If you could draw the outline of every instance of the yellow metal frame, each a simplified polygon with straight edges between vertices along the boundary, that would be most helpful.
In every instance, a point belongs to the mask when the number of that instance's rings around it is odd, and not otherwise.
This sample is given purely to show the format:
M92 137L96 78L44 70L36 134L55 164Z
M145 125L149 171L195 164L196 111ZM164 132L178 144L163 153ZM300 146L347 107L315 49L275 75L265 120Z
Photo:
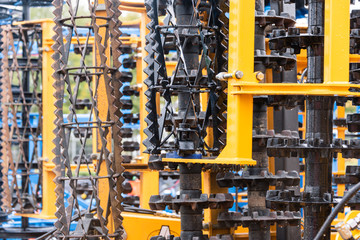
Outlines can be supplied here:
M360 211L350 211L350 212L346 214L345 219L344 217L343 221L346 222L351 219L355 218L360 212ZM360 230L358 229L353 230L352 232L354 239L356 239L360 238ZM336 234L335 236L335 240L342 240L342 239L340 235L341 234L335 233Z
M324 83L320 84L262 83L258 73L254 73L254 39L247 36L254 36L255 16L254 11L248 11L254 8L255 4L254 0L246 1L230 1L230 10L229 63L229 72L233 76L228 81L228 108L227 145L218 158L217 161L232 159L238 159L240 163L245 160L245 162L251 161L252 147L252 121L253 95L306 95L329 96L360 96L360 92L351 92L350 88L360 88L359 86L349 84L349 59L350 25L348 19L343 17L348 15L350 7L349 3L341 2L334 0L326 0L325 9L325 47L324 60L325 64ZM236 71L241 71L243 76L239 80L235 76ZM338 53L342 54L341 58L338 57Z
M169 226L172 235L176 236L180 236L180 218L177 217L161 216L146 214L137 213L123 212L122 215L124 219L123 222L124 229L127 236L126 240L150 240L151 237L159 235L162 226Z
M352 96L356 97L360 96L360 92L352 92L348 90L351 88L356 89L360 89L360 86L352 84L346 83L334 83L312 84L307 84L285 83L251 83L244 82L232 84L234 87L238 87L240 89L229 94L238 95L296 95L319 96ZM347 62L349 63L349 59ZM349 77L346 78L349 79Z
M254 165L257 163L252 158L252 140L253 108L253 99L252 95L233 95L237 88L233 85L237 83L241 80L232 77L228 82L228 98L227 121L227 142L226 146L216 160L219 162L228 161L226 160L234 161L238 164L245 164ZM255 36L255 12L253 11L255 4L255 0L249 0L245 1L230 1L229 43L229 63L228 67L230 73L234 73L240 69L244 75L242 81L255 82L254 74L254 38L248 36Z
M349 62L348 46L349 42L348 34L350 30L347 19L342 17L349 12L348 2L341 2L334 0L326 0L325 15L326 19L325 30L325 70L324 75L325 79L323 84L285 84L259 83L254 72L254 39L247 37L254 35L255 18L254 11L248 11L255 7L255 0L240 1L232 0L230 6L229 67L229 71L234 76L228 80L227 145L218 158L214 159L162 159L168 162L209 163L252 165L256 163L252 158L252 133L253 95L308 95L337 96L360 96L359 92L350 92L349 88L360 88L354 85L350 85L348 76ZM48 161L53 158L53 124L55 107L51 104L44 104L43 109L44 119L43 140L43 184L43 211L39 214L25 214L21 216L36 217L44 219L55 218L55 197L54 190L56 185L52 182L55 176L52 171L54 164ZM127 213L123 213L125 230L129 233L128 239L149 239L136 234L147 232L143 227L153 228L159 225L172 225L171 230L180 232L180 221L176 218L155 217L151 215ZM52 28L54 24L52 20L29 21L41 24L43 31L43 103L54 103L51 72L52 56L53 35ZM159 190L159 174L146 168L141 171L141 204L142 208L148 208L148 200L151 195L158 194ZM138 5L131 3L123 2L119 9L141 13L140 29L142 37L138 38L129 37L122 39L124 44L141 44L142 56L146 54L144 50L147 18L145 9L142 4ZM141 129L144 129L145 105L146 100L144 94L146 87L142 82L146 77L142 71L146 63L142 59L137 62L138 73L138 83L142 84L140 91L140 115ZM212 182L215 178L209 173L204 173L203 182L204 192L213 192L217 186ZM140 144L141 153L139 166L148 164L148 155L143 154L144 146ZM205 222L214 223L213 212L207 211L205 215ZM240 79L235 78L235 71L241 71L244 76ZM246 233L235 233L236 239L246 237ZM216 234L216 230L209 228L210 235ZM134 165L129 164L128 168L136 170ZM138 231L135 226L142 226L142 231ZM141 140L145 137L142 132Z
M180 162L218 164L254 165L257 163L252 158L252 133L253 99L252 95L237 95L233 93L237 91L236 85L241 80L232 77L228 82L228 98L227 121L227 144L220 154L216 159L182 159L164 158L163 161L168 162ZM255 0L248 0L246 1L230 1L230 13L229 40L229 72L234 73L239 70L243 71L244 76L241 81L248 82L256 83L256 79L254 73L254 39L248 36L254 36L255 32L255 16L254 12Z
M52 151L56 145L52 141L54 138L53 130L55 129L53 121L55 120L55 114L54 116L55 107L53 103L55 102L53 87L52 86L54 81L52 77L52 68L53 60L51 57L54 52L51 47L54 43L52 39L54 22L48 18L43 20L28 21L15 23L15 25L32 24L40 24L43 30L42 35L43 48L42 57L42 87L43 117L43 124L42 135L43 139L42 156L43 161L42 192L43 190L42 199L42 211L38 214L15 214L20 216L44 219L55 219L56 206L55 205L56 198L54 190L55 190L55 183L53 182L55 175L53 172L54 164L50 161L54 158L54 154Z

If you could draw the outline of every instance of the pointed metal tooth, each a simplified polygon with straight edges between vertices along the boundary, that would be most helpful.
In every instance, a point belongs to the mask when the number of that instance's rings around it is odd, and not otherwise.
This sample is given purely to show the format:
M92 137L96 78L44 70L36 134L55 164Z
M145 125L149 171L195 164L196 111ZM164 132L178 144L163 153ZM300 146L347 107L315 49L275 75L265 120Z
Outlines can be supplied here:
M39 119L41 119L41 100L38 96L37 92L39 81L39 74L41 71L41 53L39 53L37 61L29 58L19 60L17 56L20 50L24 51L29 57L35 42L39 45L40 34L40 30L36 25L23 27L21 24L16 26L3 26L1 32L2 40L2 44L1 48L3 57L1 61L2 69L1 76L2 100L2 113L3 124L1 140L3 160L2 165L2 170L4 183L2 187L3 209L8 212L14 210L20 213L33 213L36 209L39 190L32 187L35 184L41 188L41 182L33 183L30 178L30 172L33 167L33 162L40 162L37 155L37 144L41 130L41 120L37 128L31 126L30 117L30 104L38 107L39 111ZM27 69L31 77L26 79L27 84L34 86L32 97L26 95L23 83L22 74L23 69ZM34 147L33 156L27 156L25 147L30 137L34 143ZM21 174L23 181L27 183L26 187L19 187L18 180L19 168L23 169ZM25 119L23 119L20 127L15 116L20 108ZM13 155L12 146L16 144L20 156L16 159ZM30 201L33 205L24 209L23 201ZM12 88L12 84L18 84L18 88L15 95ZM9 185L8 179L9 172L11 172L12 180ZM16 199L13 200L12 193L15 193ZM39 179L41 179L41 171L39 171ZM28 34L30 30L33 34ZM28 36L27 40L24 36ZM15 47L16 45L23 47ZM9 59L11 59L11 67L10 63Z
M229 18L226 16L229 12L229 0L220 0L217 10L220 12L218 20L220 24L220 28L221 46L222 54L220 51L218 62L221 66L218 66L218 72L228 72L227 62L228 64L227 53L228 48L229 28ZM219 145L218 147L221 149L225 147L226 143L226 123L227 121L224 113L226 112L227 106L227 82L220 82L221 87L216 93L218 97L216 106L217 110L218 130L220 134Z
M121 143L121 114L120 89L122 85L120 81L119 63L121 41L119 39L121 33L119 29L121 25L119 18L121 13L118 8L120 4L118 0L105 0L105 8L107 16L108 26L107 36L105 37L100 34L100 27L95 20L92 24L95 40L95 48L100 61L97 65L103 67L102 73L105 83L105 89L108 100L108 110L110 121L114 123L111 128L102 126L98 127L99 141L99 145L101 154L100 158L104 160L109 186L110 203L111 214L114 224L114 232L118 234L114 239L120 239L123 232L121 212L122 208L121 203L122 199L121 192L122 192L121 183L125 180L121 175L124 170L122 163L123 159L121 155L122 148ZM73 211L78 209L76 190L78 184L73 175L71 168L71 161L67 151L67 147L70 135L61 127L64 122L63 103L65 97L69 98L70 106L69 122L73 121L72 117L77 113L75 107L77 99L73 94L68 73L64 69L68 66L67 57L69 54L69 48L63 41L64 37L62 31L63 27L62 22L64 4L72 4L68 1L64 2L59 0L54 0L53 4L55 8L54 12L56 24L54 28L55 35L53 39L55 42L53 48L55 52L52 59L56 60L52 66L56 72L53 75L55 80L54 85L56 102L53 104L57 107L55 112L56 118L54 122L57 127L54 131L55 135L54 143L56 148L52 151L56 154L53 160L55 166L54 171L57 177L55 178L57 199L56 202L58 209L55 215L59 218L55 225L57 229L57 235L59 239L65 239L70 232L70 224L72 220ZM104 239L110 239L110 232L106 225L110 222L109 216L100 205L100 200L98 190L97 182L92 179L91 184L93 191L93 198L96 204L96 217L99 219ZM97 90L97 85L93 90L93 85L88 84L89 92L91 97L92 109L95 121L103 124L103 120L99 118L99 112L97 101L94 97ZM65 210L64 189L64 182L61 178L65 177L69 178L70 196L68 199L68 206ZM107 134L111 133L114 144L114 153L110 152ZM106 50L111 46L112 55L112 64L108 65ZM96 19L96 10L91 11L91 18ZM86 135L80 138L81 143L86 143ZM75 35L77 35L76 24L77 23L73 22ZM70 16L76 14L69 9ZM81 154L85 154L85 150L82 147ZM72 34L71 32L64 38L68 38ZM77 223L82 225L82 219ZM110 42L105 42L106 38Z
M8 176L9 170L9 161L10 157L8 139L10 138L9 122L8 118L9 114L8 109L5 105L9 100L9 90L8 81L5 80L9 74L8 70L9 66L8 58L3 57L1 61L1 94L1 102L2 107L1 111L3 124L1 131L2 134L1 139L1 147L2 161L1 165L3 186L2 184L2 207L3 211L7 212L11 212L11 200L12 202L11 196ZM2 51L2 55L8 55L8 48L7 27L3 26L1 29L1 35L2 45L1 47Z
M146 45L145 50L148 53L144 60L147 64L147 66L143 71L149 76L144 80L144 84L149 88L145 92L148 101L145 105L148 113L144 121L147 123L147 128L145 128L144 132L147 136L147 139L144 140L143 143L147 149L146 152L150 152L155 153L160 140L158 134L157 112L156 105L156 91L151 87L154 85L155 77L155 52L153 47L155 44L154 34L156 25L154 11L153 7L154 1L150 0L145 0L145 6L147 10L147 15L151 21L146 25L150 32L145 36L146 41Z

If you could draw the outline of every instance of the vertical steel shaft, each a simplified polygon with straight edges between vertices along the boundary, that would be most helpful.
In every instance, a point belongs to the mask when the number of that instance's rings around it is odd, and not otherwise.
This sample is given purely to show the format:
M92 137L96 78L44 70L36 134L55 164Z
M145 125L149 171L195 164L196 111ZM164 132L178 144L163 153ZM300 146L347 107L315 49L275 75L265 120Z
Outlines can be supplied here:
M256 212L268 212L265 201L266 199L266 193L270 185L265 181L261 181L248 186L248 203L249 213ZM267 107L263 98L259 97L254 98L253 115L253 129L257 134L266 135L267 133ZM253 168L250 169L251 175L259 175L261 170L267 170L268 166L268 160L266 146L257 146L255 149L253 146L253 159L257 161L257 165ZM253 240L258 239L270 240L270 226L267 224L259 224L255 222L250 224L249 229L249 239ZM258 54L265 55L265 29L257 24L255 26L255 55ZM260 15L264 15L264 0L256 0L255 5L255 11ZM266 68L262 62L255 62L254 70L264 72L265 74Z
M194 210L190 206L186 206L182 205L180 209L181 221L181 240L191 240L195 237L199 237L199 240L202 240L202 227L203 213L203 209L199 208ZM185 194L192 198L200 198L201 192L201 174L202 166L198 164L189 167L187 164L180 164L180 195Z
M191 38L181 38L181 43L183 47L183 53L188 75L190 75L197 70L199 65L199 43L197 43L197 38ZM177 21L177 25L191 25L196 26L197 23L194 19L194 9L191 0L176 0L176 6L175 11ZM178 93L179 115L182 117L186 115L187 108L189 104L190 100L190 93L186 92ZM178 27L181 33L183 30L183 34L196 34L199 30L196 28L184 28ZM192 108L190 108L186 116L193 116L194 112ZM179 71L181 75L186 75L185 70ZM186 86L186 79L181 83ZM198 108L199 103L194 105ZM181 68L185 68L184 64ZM200 101L195 101L198 103ZM199 99L197 96L197 100Z
M180 210L181 220L181 240L192 240L195 236L202 240L202 229L203 209L193 209L189 206L181 206ZM185 194L192 198L200 198L201 192L201 173L202 165L197 165L189 166L186 164L180 164L180 195ZM179 73L185 75L185 69L187 69L187 73L191 75L192 72L197 71L199 64L199 45L195 43L197 39L196 37L192 39L188 38L181 39L181 44L183 47L183 52L185 63L182 67L184 70ZM194 9L191 0L177 0L176 3L175 12L178 25L192 25L196 26L196 21L194 21ZM178 93L179 113L180 117L190 117L196 115L194 110L191 106L188 110L188 106L191 100L189 92ZM186 30L183 28L179 27L180 32L187 31L182 33L192 34L196 34L198 30L195 28L190 28L190 30ZM181 85L186 85L186 80L184 80ZM196 108L200 106L199 104L195 104ZM199 103L198 98L194 101ZM191 139L195 141L197 139Z
M24 69L22 79L23 92L29 92L30 90L30 69ZM23 106L22 109L22 115L21 117L22 125L25 131L26 131L26 127L25 127L27 122L30 122L29 116L26 112L30 112L30 106ZM22 54L24 59L31 58L31 56L28 56L26 47L28 46L28 39L27 32L23 30L22 34L26 34L25 35L23 39L26 41L23 43L23 49ZM23 172L22 181L22 192L24 193L28 192L28 182L26 179L27 170L25 168L21 171ZM21 159L25 159L29 162L31 162L29 154L29 150L30 150L29 142L24 142L23 145L23 149L25 156ZM23 11L23 20L29 20L30 18L30 9L28 5L24 2ZM25 230L29 227L29 218L25 217L21 217L21 225L24 231ZM30 133L26 132L24 134L26 139L30 139L29 138ZM26 102L26 99L22 100ZM28 127L31 128L31 126Z
M322 201L325 194L331 194L332 153L329 152L323 156L318 152L310 152L308 156L305 160L305 191L304 196L312 201ZM328 97L308 97L306 100L306 139L310 140L315 139L321 139L325 145L331 144L332 139L333 100ZM313 239L331 211L331 207L328 205L321 206L313 204L304 208L304 216L305 226L304 239L309 240ZM310 83L323 83L324 48L323 44L316 45L312 45L307 49L308 57L308 77L307 81ZM324 0L309 0L309 21L308 32L314 35L320 35L324 34ZM327 231L325 239L330 239L330 231Z

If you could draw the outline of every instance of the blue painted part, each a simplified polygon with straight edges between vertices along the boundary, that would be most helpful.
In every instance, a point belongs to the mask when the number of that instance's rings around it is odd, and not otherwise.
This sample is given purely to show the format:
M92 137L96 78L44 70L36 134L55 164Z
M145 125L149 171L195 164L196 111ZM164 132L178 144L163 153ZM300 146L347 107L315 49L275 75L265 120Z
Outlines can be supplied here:
M125 124L121 127L124 128L139 129L140 129L140 124Z
M231 193L236 193L236 188L234 187L232 187L228 189L228 192ZM241 189L239 187L238 193L245 192L247 191L247 188Z
M140 29L138 28L133 28L124 27L120 28L120 29L124 36L125 34L129 35L135 35L139 37L140 35Z
M38 120L39 114L37 113L30 113L30 117L29 122L30 120L30 126L36 128L38 125ZM16 121L18 126L21 127L22 125L21 114L20 112L16 114ZM9 121L8 123L10 127L12 126L13 116L10 112L8 115ZM0 127L2 127L2 119L0 119Z
M337 172L338 168L337 166L337 162L338 162L336 158L333 158L332 170L333 172Z
M183 156L178 155L176 152L169 152L171 153L166 153L166 158L178 158L193 159L202 159L202 155L200 154L191 154Z
M122 90L123 90L125 86L130 86L131 84L127 82L123 83L121 88L119 89Z
M129 96L122 96L121 99L124 100L131 100L131 97ZM126 110L121 110L123 112ZM129 111L131 111L130 109Z
M56 220L54 219L49 220L33 218L29 218L29 226L32 227L53 227ZM10 227L12 228L19 227L20 229L21 225L21 218L22 217L12 214L8 216L9 221L7 223L3 223L1 226L5 228Z
M85 122L89 121L89 115L90 114L78 114L76 115L77 117L78 122ZM68 123L68 114L65 114L64 117L64 123ZM91 122L93 120L91 119L90 119Z
M301 123L303 123L303 115L300 115L299 113L298 117L298 121Z
M124 114L128 114L132 112L132 110L128 109L123 109L120 111Z
M306 16L308 13L308 9L304 8L299 8L301 9L297 9L296 12L296 19L306 18Z
M31 50L31 55L34 55L35 56L39 54L38 49L37 43L35 42L33 42ZM22 42L15 41L17 42L14 42L15 49L18 49L17 54L17 55L22 56L22 50L23 49L19 48L19 42L21 47L23 45ZM13 53L11 50L9 53L9 56L12 56L13 54ZM9 49L11 48L13 47L9 47Z

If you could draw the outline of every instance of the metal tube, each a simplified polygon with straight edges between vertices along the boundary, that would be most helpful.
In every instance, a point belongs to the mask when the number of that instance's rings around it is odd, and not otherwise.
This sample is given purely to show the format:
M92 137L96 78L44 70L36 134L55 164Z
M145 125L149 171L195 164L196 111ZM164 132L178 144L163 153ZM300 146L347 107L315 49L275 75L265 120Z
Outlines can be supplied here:
M191 240L195 237L203 238L202 229L203 209L193 209L189 206L180 206L181 226L181 240ZM191 198L200 198L201 192L201 174L202 166L198 164L191 166L184 164L180 164L180 195L186 194ZM187 69L187 73L191 75L193 72L197 71L199 64L199 46L196 42L197 38L190 39L185 38L181 39L181 44L183 47L183 53L186 66L182 66L183 70L179 71L179 74L186 76L185 69ZM178 25L192 25L196 26L196 22L194 19L194 9L191 0L177 0L176 3L175 12ZM186 92L178 93L178 98L179 116L182 118L187 118L195 115L194 109L192 107L188 108L191 99L190 93ZM179 27L179 31L189 31L190 34L196 34L198 30L195 28L185 28L189 30ZM200 103L198 93L195 98L196 113L199 109ZM186 79L184 78L182 85L186 85ZM196 139L193 139L196 143Z
M266 207L266 193L269 188L269 183L265 181L261 181L248 186L248 203L249 213L256 212L270 212ZM254 97L253 114L253 129L257 134L266 135L267 133L267 107L263 98L261 97ZM253 150L252 157L257 163L255 167L249 169L251 175L256 175L260 174L261 170L268 170L268 160L266 146L253 146ZM249 239L252 240L259 239L270 240L270 224L259 224L255 222L249 225ZM255 54L266 55L265 46L265 29L256 23L255 26ZM256 0L255 5L255 10L258 15L264 15L264 0ZM262 62L255 62L254 70L263 72L265 75L266 68Z
M180 40L183 47L183 53L188 75L198 70L199 62L199 43L197 43L197 38L185 38ZM194 19L194 11L193 6L191 1L187 0L177 0L176 5L175 12L178 25L196 26L196 22ZM180 117L189 116L194 116L194 112L192 108L190 108L186 115L187 108L189 104L190 98L190 93L183 92L178 94L178 101L179 113ZM185 31L189 31L190 34L195 34L198 32L198 28L183 28L179 27L179 32ZM198 93L196 97L196 102L195 106L199 109L200 103ZM178 72L182 75L185 75L185 71L183 70ZM186 85L186 81L184 77L183 85ZM186 68L183 64L181 68Z
M274 112L274 123L277 124L273 126L276 133L281 133L282 130L298 131L298 113L299 109L297 107L291 110L283 109ZM289 158L275 158L275 173L279 170L284 170L288 172L295 171L300 172L299 158L295 157ZM289 226L283 227L277 226L276 231L276 237L278 240L289 239L301 239L301 231L300 226ZM273 72L273 82L276 83L286 82L297 83L297 71L295 67L295 70L278 73ZM286 187L286 189L292 189L299 193L301 187L297 186L295 187ZM283 190L284 186L277 186L277 189Z
M30 69L25 69L23 72L22 80L23 92L28 93L30 90ZM23 130L27 132L27 128L25 127L30 120L29 118L28 112L30 112L30 106L22 106L22 113L21 118ZM22 194L25 195L28 191L29 185L29 181L27 180L30 176L26 175L28 171L23 167L22 172L23 174L21 184L22 182ZM28 32L24 31L21 33L25 34L24 39L22 54L24 59L30 58L32 57L27 55L27 50L26 48L28 44L28 38L27 33ZM29 142L24 142L19 145L20 147L22 145L25 156L20 159L26 159L27 162L30 162L29 155L30 145L29 147ZM23 20L28 20L30 17L30 7L25 0L23 7ZM29 226L29 218L25 217L21 217L21 226L24 232ZM30 139L29 138L30 133L26 132L24 134L26 139ZM23 99L25 103L28 100ZM30 128L32 126L27 126Z
M322 156L317 152L310 152L305 161L305 196L309 197L312 201L321 201L325 194L331 194L332 155L329 151L326 156ZM308 97L306 100L306 139L310 140L315 138L319 138L327 145L331 144L332 139L333 100L328 97ZM305 226L304 239L307 240L313 239L328 216L331 212L331 207L328 205L324 206L314 205L304 207L304 216ZM324 74L324 47L322 43L321 45L312 45L307 49L308 55L308 77L307 81L310 83L322 83ZM309 21L308 33L315 35L320 35L324 34L324 0L309 0ZM330 231L327 231L325 239L330 239Z
M190 206L186 206L182 205L180 208L181 226L181 240L191 240L195 237L199 237L199 240L202 240L202 229L203 209L199 208L194 210ZM187 194L191 198L200 198L202 185L201 182L201 173L202 167L199 163L189 167L187 164L180 164L180 195Z

